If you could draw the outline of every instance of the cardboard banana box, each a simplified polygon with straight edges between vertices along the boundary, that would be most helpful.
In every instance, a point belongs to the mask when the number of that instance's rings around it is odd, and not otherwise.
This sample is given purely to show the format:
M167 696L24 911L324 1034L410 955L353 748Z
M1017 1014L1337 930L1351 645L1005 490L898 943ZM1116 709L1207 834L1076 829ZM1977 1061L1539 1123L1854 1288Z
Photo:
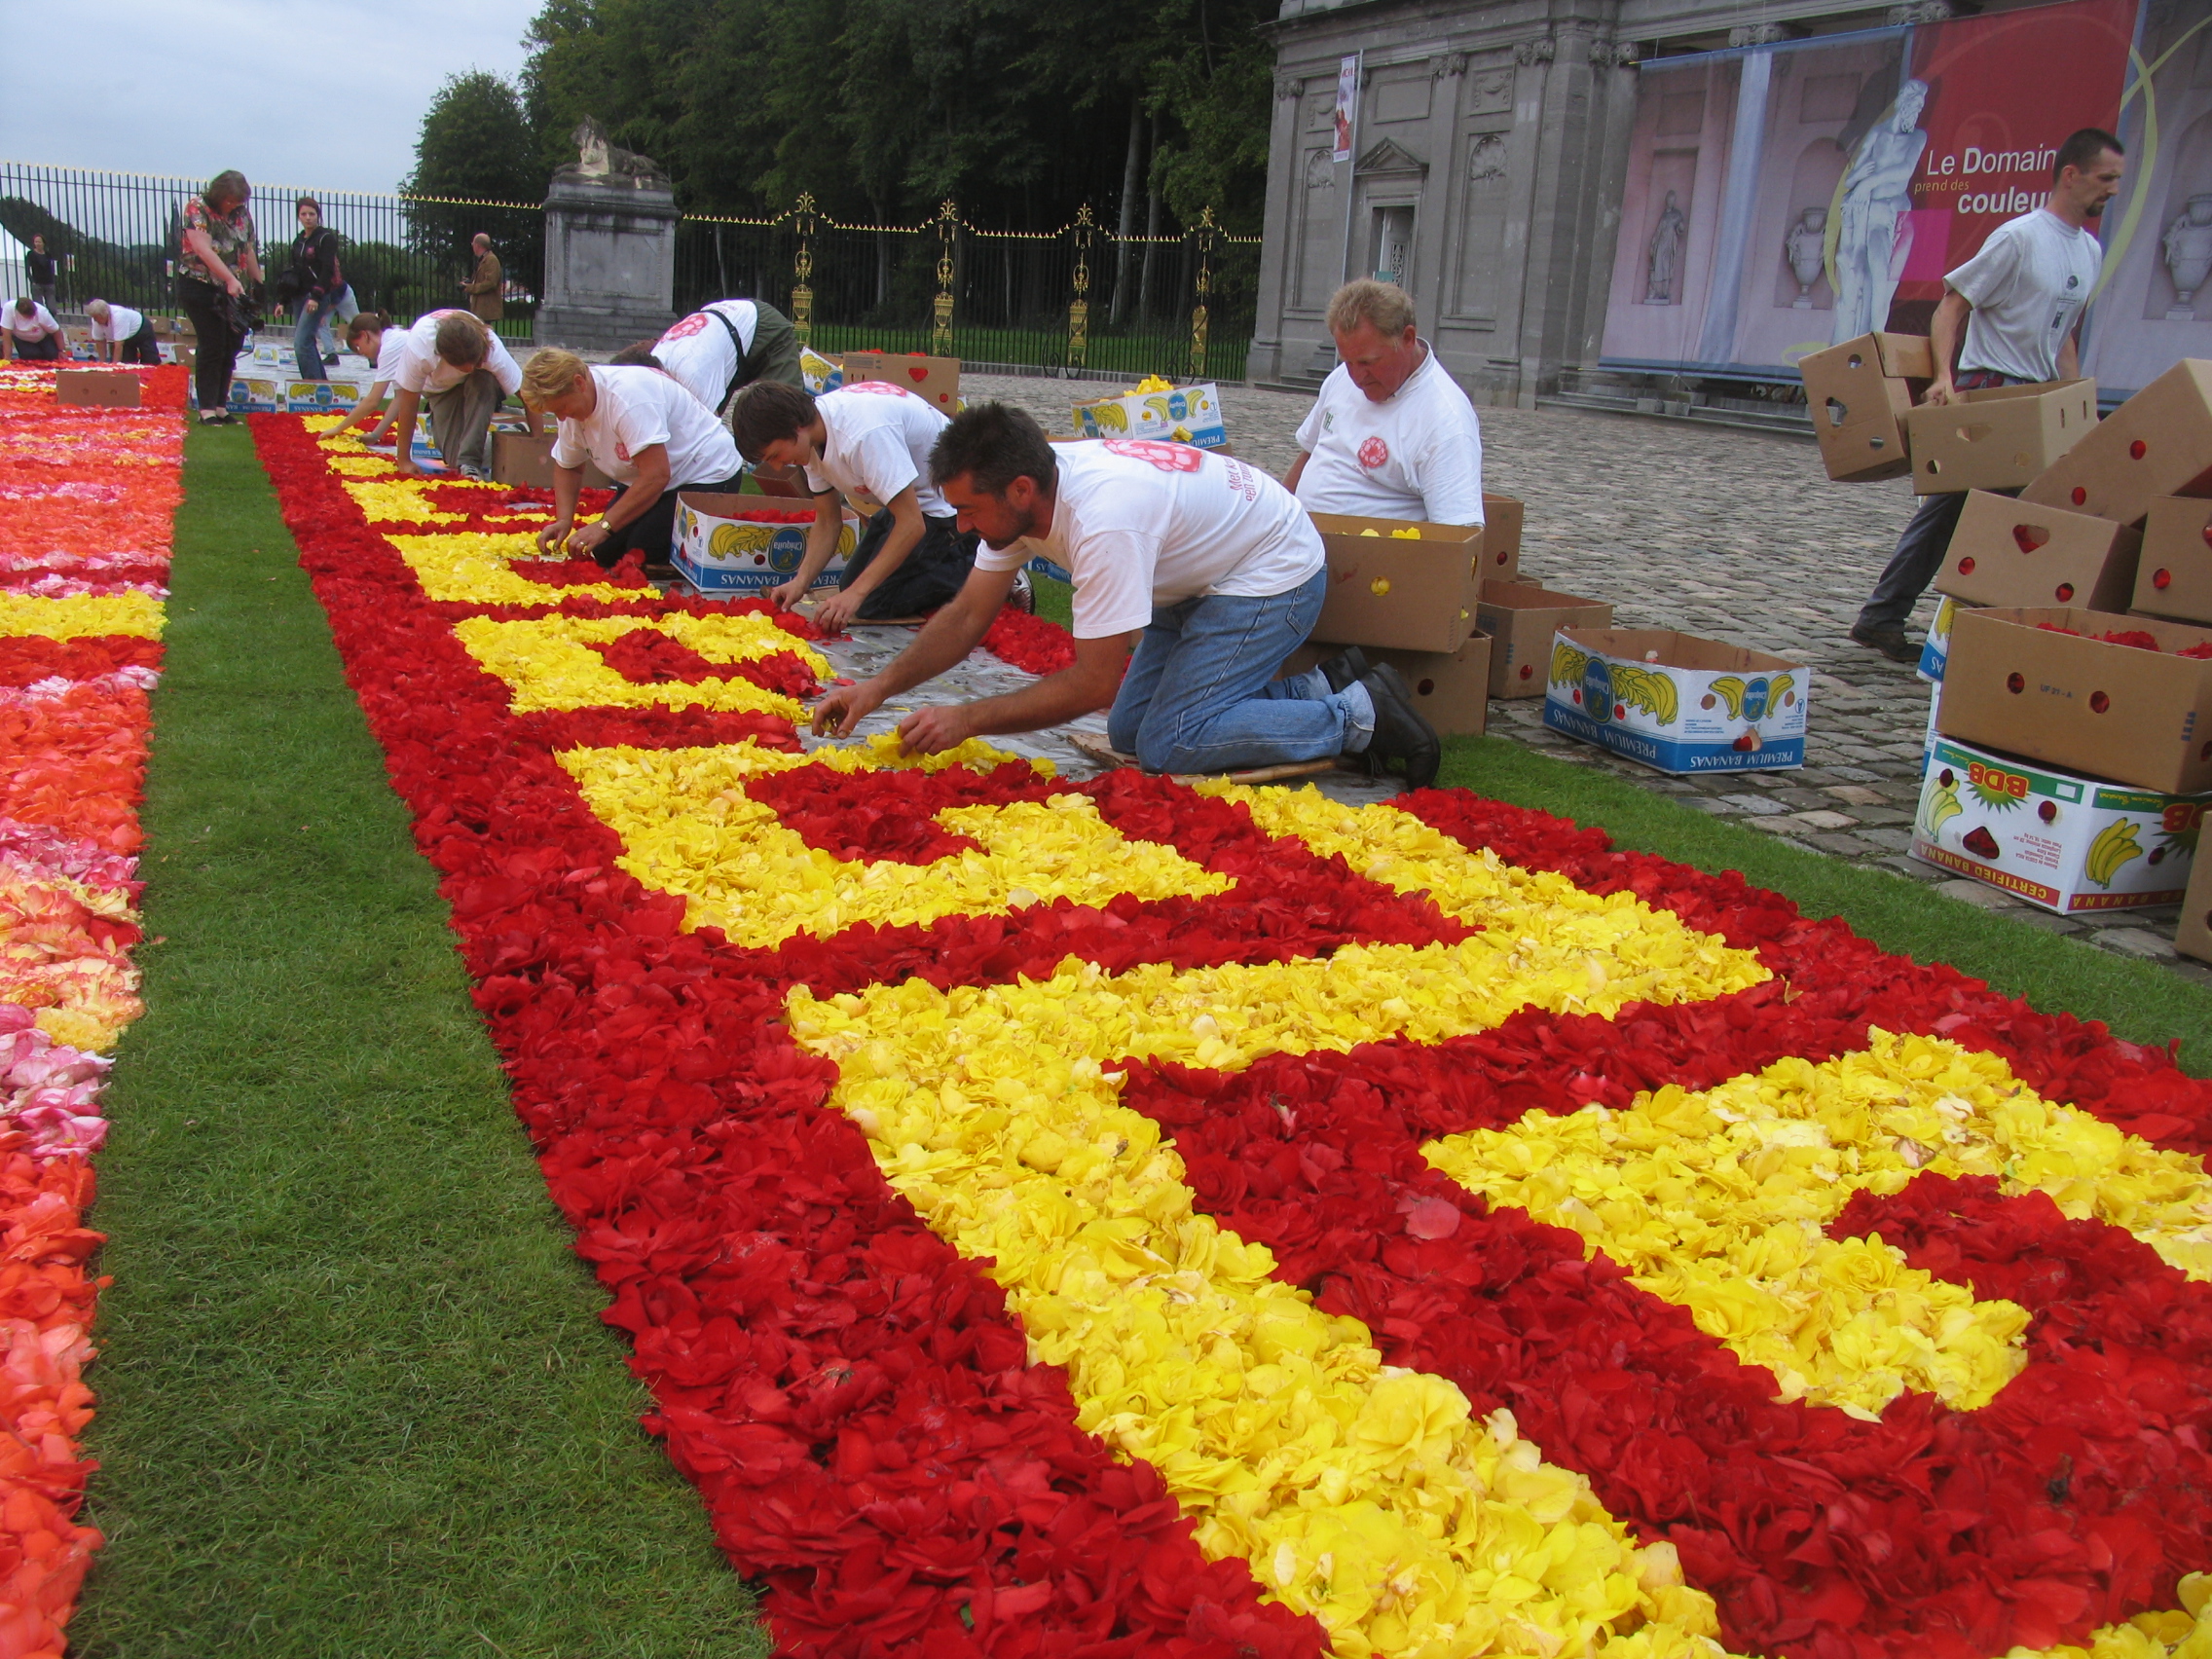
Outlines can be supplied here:
M1803 765L1811 671L1806 663L1667 630L1608 630L1561 628L1554 638L1544 712L1545 725L1668 773L1788 769Z
M1913 826L1912 855L1921 861L1992 885L2037 906L2061 913L2179 903L2190 883L2201 824L2212 793L2173 794L2117 785L1939 736L1935 744Z

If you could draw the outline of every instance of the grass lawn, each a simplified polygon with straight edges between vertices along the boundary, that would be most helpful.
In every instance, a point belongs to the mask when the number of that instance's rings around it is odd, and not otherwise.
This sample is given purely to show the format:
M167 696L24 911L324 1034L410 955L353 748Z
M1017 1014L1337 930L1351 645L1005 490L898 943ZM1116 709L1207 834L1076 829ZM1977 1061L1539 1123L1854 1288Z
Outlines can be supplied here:
M146 1017L126 1036L108 1101L115 1129L99 1161L102 1296L91 1519L109 1533L70 1636L77 1656L701 1656L765 1653L749 1591L714 1549L698 1498L635 1421L648 1400L622 1365L625 1345L595 1316L607 1299L569 1249L466 989L430 867L419 857L245 430L191 431L145 821Z
M1839 915L1860 934L1886 948L1920 960L1946 962L2040 1008L2102 1020L2122 1037L2149 1044L2183 1038L2183 1063L2194 1074L2212 1073L2212 994L2149 963L2123 958L1950 898L1901 875L1862 868L1686 808L1598 768L1559 761L1502 738L1448 739L1439 782L1604 828L1616 843L1708 869L1737 868L1753 884L1786 894L1813 916ZM1068 626L1072 592L1067 583L1033 573L1038 613Z

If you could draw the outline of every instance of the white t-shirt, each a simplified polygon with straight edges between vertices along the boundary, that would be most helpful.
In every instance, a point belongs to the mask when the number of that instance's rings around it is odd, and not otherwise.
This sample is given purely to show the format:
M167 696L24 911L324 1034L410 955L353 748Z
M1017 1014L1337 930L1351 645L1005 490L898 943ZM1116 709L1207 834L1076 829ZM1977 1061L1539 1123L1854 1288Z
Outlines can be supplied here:
M35 304L32 315L28 317L22 315L12 302L0 302L0 307L4 307L6 329L19 340L34 342L61 332L60 326L44 306Z
M597 401L592 415L582 420L560 420L550 456L557 465L578 467L588 456L611 479L628 485L638 478L635 455L656 444L667 446L671 489L724 482L738 473L740 462L733 439L718 418L671 377L644 366L591 367Z
M827 429L820 460L806 469L809 486L817 494L832 489L872 498L880 507L911 485L924 517L948 518L955 513L930 479L929 454L938 437L949 424L948 417L923 399L888 383L863 382L831 391L816 400L815 407Z
M437 354L435 338L439 320L455 312L441 311L425 314L403 334L404 353L395 363L394 379L400 389L422 393L443 391L459 384L470 372L449 364ZM520 390L521 377L519 367L494 332L486 360L480 366L492 372L504 392L513 393Z
M96 317L89 317L89 338L94 342L128 342L135 338L144 323L143 313L129 308L110 302L108 306L109 319L105 324Z
M745 353L751 351L757 324L757 308L754 301L728 298L712 304L677 321L655 344L654 354L666 370L711 410L718 410ZM727 318L736 331L737 341L733 344L729 330L715 315Z
M1480 427L1471 402L1432 350L1392 395L1379 404L1368 399L1341 363L1328 377L1295 439L1309 458L1299 479L1297 498L1307 510L1456 525L1484 524Z
M1147 627L1155 610L1201 595L1271 597L1298 588L1325 566L1324 548L1310 519L1295 498L1277 482L1239 461L1181 444L1152 440L1104 439L1053 445L1059 465L1051 531L1003 549L980 546L975 565L983 571L1014 571L1037 554L1057 563L1073 576L1073 633L1080 639L1109 637Z
M389 385L396 378L400 365L407 353L410 343L410 331L393 327L385 329L382 333L374 372L376 384Z
M2103 246L2087 230L2071 227L2045 207L2000 224L1971 260L1946 275L1945 282L1972 304L1959 369L1995 371L2022 381L2041 382L2057 379L2057 355L2097 282L2103 261Z

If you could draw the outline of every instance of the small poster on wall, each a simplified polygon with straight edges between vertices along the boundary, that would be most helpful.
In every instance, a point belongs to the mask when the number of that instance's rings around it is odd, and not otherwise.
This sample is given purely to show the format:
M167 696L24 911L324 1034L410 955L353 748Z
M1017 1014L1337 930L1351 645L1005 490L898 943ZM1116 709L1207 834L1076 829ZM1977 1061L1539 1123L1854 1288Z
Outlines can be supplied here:
M1334 148L1331 159L1333 163L1341 164L1352 160L1359 80L1360 56L1354 55L1341 57L1334 116Z
M2142 0L2074 0L2023 11L1651 61L1642 65L1601 362L1626 368L1788 379L1801 356L1874 330L1925 333L1948 272L1966 261L2003 221L2042 205L2058 144L2083 126L2116 130L2129 146L2129 180L2099 225L2107 270L2083 335L2083 367L2113 393L2137 387L2182 355L2212 356L2212 293L2180 286L2212 263L2212 17L2143 18L2147 87L2128 66Z

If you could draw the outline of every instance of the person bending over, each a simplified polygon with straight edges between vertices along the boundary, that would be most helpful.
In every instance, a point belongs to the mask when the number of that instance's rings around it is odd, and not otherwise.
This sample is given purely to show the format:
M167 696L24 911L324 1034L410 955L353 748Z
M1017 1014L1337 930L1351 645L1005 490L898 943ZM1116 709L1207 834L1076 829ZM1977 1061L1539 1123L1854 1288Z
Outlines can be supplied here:
M46 307L27 296L17 298L6 312L4 328L0 328L0 342L4 342L8 353L16 360L27 362L54 362L65 358L63 328Z
M801 349L792 322L772 307L750 299L730 298L716 301L677 321L653 343L639 342L654 360L712 411L727 418L733 397L749 385L773 382L802 388Z
M492 417L505 394L521 390L521 370L489 326L465 311L444 311L425 314L407 331L393 372L397 392L391 417L396 446L395 468L404 477L421 475L411 457L417 412L426 398L431 415L432 439L442 459L471 480L489 479L489 430Z
M335 438L355 426L368 428L364 441L375 445L390 441L397 405L384 407L409 341L409 331L391 328L383 313L362 310L345 325L348 348L373 363L373 381L339 425L322 434L325 439Z
M672 578L671 554L679 490L735 493L743 480L736 448L724 426L681 386L657 370L641 367L590 367L571 352L548 349L534 355L522 383L526 403L554 415L559 422L552 449L554 521L537 534L540 551L589 554L604 568L612 568L631 548L643 549L647 575ZM615 498L600 520L576 529L573 521L587 457L616 485Z
M814 398L801 388L779 382L757 382L739 392L729 420L741 456L754 466L803 467L817 515L797 572L767 596L778 608L795 608L832 556L841 531L840 495L865 499L873 512L839 579L838 590L820 601L813 616L817 625L835 633L857 619L907 618L943 605L959 592L974 565L977 535L959 527L953 510L930 479L931 450L949 424L945 416L923 399L886 383L862 383Z
M96 356L102 360L159 366L161 359L152 320L136 310L95 298L88 302L89 335Z
M958 517L983 538L968 582L900 656L864 683L832 689L814 713L814 731L844 736L885 700L959 663L987 631L1025 561L1041 553L1072 572L1076 663L1008 695L916 711L898 727L909 753L938 754L972 736L1044 729L1109 706L1109 741L1153 772L1231 771L1346 755L1364 755L1372 771L1398 759L1412 788L1432 783L1440 756L1437 734L1415 709L1404 680L1385 665L1355 675L1343 654L1301 676L1275 681L1278 666L1308 636L1322 608L1327 576L1322 545L1309 518L1283 487L1238 461L1171 442L1115 439L1053 445L1026 413L991 402L953 417L931 451L931 477Z
M2070 379L2079 374L2078 329L2102 270L2103 248L2088 227L2120 188L2126 165L2120 140L2100 129L2085 129L2069 135L2055 154L2052 187L2044 205L1997 226L1972 259L1950 272L1929 330L1936 372L1923 400L1930 405L1949 404L1963 390ZM1966 502L1964 493L1924 496L1849 636L1898 662L1915 662L1921 649L1908 642L1903 625L1941 564Z
M1418 334L1412 301L1396 284L1362 278L1340 287L1330 303L1326 318L1340 357L1296 435L1302 452L1283 480L1309 511L1476 526L1485 524L1479 423L1469 398Z

